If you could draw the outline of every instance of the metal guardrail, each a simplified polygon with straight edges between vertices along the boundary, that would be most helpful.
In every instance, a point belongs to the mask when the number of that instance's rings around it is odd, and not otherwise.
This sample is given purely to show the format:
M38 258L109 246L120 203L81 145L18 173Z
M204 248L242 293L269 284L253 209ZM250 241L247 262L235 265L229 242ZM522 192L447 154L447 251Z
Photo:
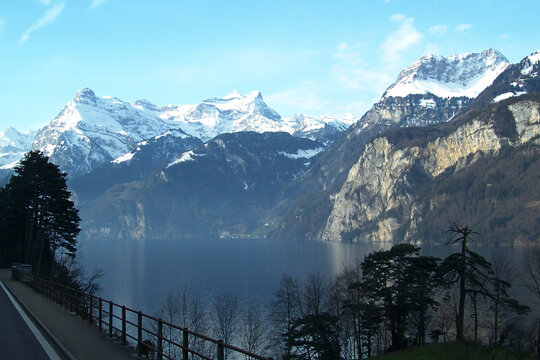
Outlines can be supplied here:
M244 355L247 359L264 360L272 360L272 358L267 358L250 352L218 340L176 325L155 317L84 292L31 275L24 269L12 266L12 278L24 283L71 312L79 316L91 325L97 325L100 331L107 331L109 337L120 337L123 346L128 346L128 339L134 340L137 345L137 353L139 357L149 352L154 352L158 359L176 359L164 352L164 346L173 347L181 350L183 360L188 360L193 355L200 359L213 360L211 355L201 353L194 349L190 348L190 339L196 338L215 345L216 360L224 360L226 350L235 352ZM177 343L172 337L163 336L165 329L170 335L174 332L182 335L182 344ZM152 328L144 327L142 323L150 323ZM154 338L157 344L154 344L149 338Z

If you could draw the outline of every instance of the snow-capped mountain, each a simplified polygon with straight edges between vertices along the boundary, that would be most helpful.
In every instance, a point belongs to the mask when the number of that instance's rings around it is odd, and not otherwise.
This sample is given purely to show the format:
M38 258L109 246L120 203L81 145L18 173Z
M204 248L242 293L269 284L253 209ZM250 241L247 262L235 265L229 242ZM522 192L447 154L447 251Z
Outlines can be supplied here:
M286 238L298 236L294 233L300 231L308 238L313 224L306 222L307 219L313 220L313 203L329 204L327 199L332 198L334 192L341 187L349 175L353 166L361 156L366 146L372 139L389 130L399 128L430 126L449 121L468 108L478 94L491 85L494 80L509 67L508 60L496 50L489 49L478 53L455 55L446 57L432 55L424 56L402 71L395 82L385 92L379 101L354 124L347 130L343 136L318 157L313 165L297 183L292 184L290 191L283 191L289 196L281 201L294 201L285 217L278 232ZM317 207L316 214L318 222L329 216L330 207ZM309 192L309 200L301 196ZM291 193L297 194L298 199L292 198Z
M509 64L508 60L499 52L493 49L487 49L479 53L470 53L454 55L446 57L438 55L428 55L422 57L400 73L396 82L389 87L382 97L405 97L411 94L423 94L430 93L441 98L454 97L465 97L474 98L492 83L498 75L504 71Z
M161 134L170 129L170 125L165 121L145 111L140 110L114 97L97 97L91 89L85 88L77 92L72 102L67 103L57 117L39 131L33 143L31 148L41 150L64 171L74 177L85 173L128 152L133 146L139 142Z
M0 131L0 169L10 169L14 167L31 146L33 140L36 134L36 131L20 132L11 127L4 131Z
M341 119L329 116L322 116L318 117L301 114L295 114L293 117L284 119L294 131L292 135L318 141L328 146L338 138L351 125L358 121L358 118L351 114L347 114Z
M292 133L294 129L288 126L277 112L268 107L264 101L260 92L254 91L244 96L235 91L225 97L208 99L196 105L170 105L153 109L147 105L146 109L154 111L159 118L172 122L186 133L205 141L209 140L220 134L245 131L266 132L275 132L279 131Z
M301 137L318 138L318 129L325 143L329 143L338 133L346 128L349 120L307 118L303 121L286 121L276 112L266 105L260 92L254 91L244 96L235 91L225 97L208 99L196 105L177 105L157 106L146 100L139 100L130 104L114 97L106 96L97 97L91 89L85 88L76 93L73 101L67 103L57 117L39 131L32 144L32 148L41 150L73 178L86 173L102 165L112 161L128 160L137 150L140 143L176 130L205 142L220 134L250 131L261 133L266 132L285 132ZM18 160L16 156L0 164L13 166ZM31 147L27 146L21 152L28 151Z

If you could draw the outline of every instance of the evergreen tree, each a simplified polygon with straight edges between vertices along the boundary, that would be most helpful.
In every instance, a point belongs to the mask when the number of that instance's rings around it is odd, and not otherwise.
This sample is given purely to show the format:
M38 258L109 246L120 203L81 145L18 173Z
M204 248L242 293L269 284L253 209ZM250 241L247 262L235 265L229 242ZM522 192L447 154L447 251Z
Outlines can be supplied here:
M461 247L461 251L450 255L444 259L439 267L439 271L445 283L449 285L457 283L459 287L459 300L456 319L456 340L464 340L464 326L466 297L474 293L478 293L487 294L486 285L492 277L491 264L482 256L470 250L468 245L471 240L471 235L478 234L467 226L461 226L454 224L448 231L452 233L452 237L446 242L449 246L460 242Z
M70 199L71 195L67 188L66 175L59 170L58 166L49 162L48 158L39 151L29 151L15 169L15 173L1 194L1 200L5 206L5 210L1 214L2 235L7 234L8 240L4 238L4 246L10 249L8 258L2 260L6 262L19 262L32 264L34 273L43 276L50 277L54 276L55 265L61 263L63 256L74 257L76 252L76 238L80 230L79 226L80 218L74 204Z
M391 350L404 349L407 345L407 339L406 335L411 322L411 316L416 314L418 318L417 327L418 338L423 342L425 330L425 315L429 308L435 304L433 293L437 285L435 274L437 263L435 258L418 255L419 248L409 244L399 244L386 251L381 250L366 256L362 264L362 268L364 277L362 287L371 299L370 309L374 309L372 305L381 304L384 316L388 322L391 336Z
M341 357L341 350L339 341L338 318L326 312L309 314L296 320L291 330L286 333L287 347L292 350L284 356L285 360L301 359L316 360L339 360Z

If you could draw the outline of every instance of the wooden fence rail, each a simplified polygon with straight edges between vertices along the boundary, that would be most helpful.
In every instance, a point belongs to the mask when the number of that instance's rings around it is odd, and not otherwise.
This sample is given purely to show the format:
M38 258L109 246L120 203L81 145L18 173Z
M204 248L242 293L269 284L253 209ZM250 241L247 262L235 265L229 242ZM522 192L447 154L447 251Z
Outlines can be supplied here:
M227 352L244 355L245 359L264 360L272 360L204 335L176 325L155 317L84 292L25 273L16 269L12 269L13 278L24 283L71 312L79 316L91 325L96 325L100 331L106 331L110 337L118 336L124 346L128 345L128 339L132 340L137 344L136 348L139 357L150 351L155 353L157 359L176 359L174 350L171 356L171 349L175 349L182 353L181 359L186 360L195 358L210 360L225 360ZM189 347L193 339L201 339L210 345L208 355ZM164 329L166 334L181 334L182 344L178 343L170 336L164 336ZM165 346L170 351L164 351Z

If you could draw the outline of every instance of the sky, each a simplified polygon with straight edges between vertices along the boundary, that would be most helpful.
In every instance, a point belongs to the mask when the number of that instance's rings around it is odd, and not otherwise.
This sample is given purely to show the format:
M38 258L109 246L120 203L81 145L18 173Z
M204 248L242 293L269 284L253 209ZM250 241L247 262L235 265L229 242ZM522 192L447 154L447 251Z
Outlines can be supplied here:
M113 96L129 102L144 98L157 105L176 104L196 104L207 98L222 97L235 90L243 94L259 89L268 105L286 118L296 113L339 116L350 113L361 117L395 80L401 70L425 54L448 55L481 51L488 48L497 49L514 63L540 48L539 0L502 1L466 0L354 0L349 1L287 0L258 1L160 0L3 0L0 5L0 131L11 126L23 131L43 126L55 117L80 88L89 87L99 96Z

